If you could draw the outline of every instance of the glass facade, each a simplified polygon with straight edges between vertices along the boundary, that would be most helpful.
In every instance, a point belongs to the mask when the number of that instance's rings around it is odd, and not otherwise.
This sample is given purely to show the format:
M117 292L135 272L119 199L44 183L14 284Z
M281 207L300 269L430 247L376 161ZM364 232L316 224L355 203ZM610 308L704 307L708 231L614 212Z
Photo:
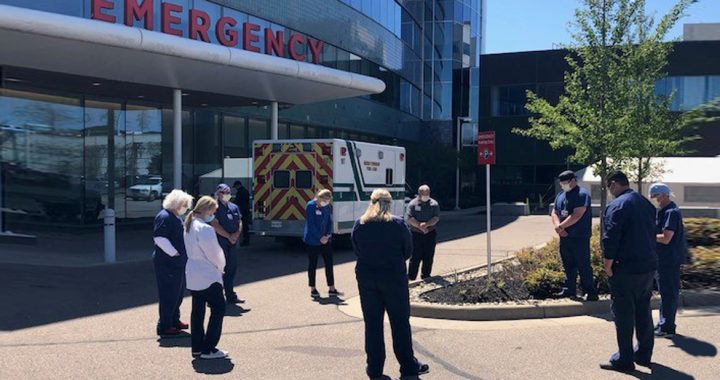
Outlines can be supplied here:
M688 111L716 98L720 97L720 75L710 75L708 76L670 76L657 82L656 85L656 94L664 96L672 96L671 110L676 111Z
M386 83L386 90L380 94L307 105L280 105L279 138L341 138L408 145L419 143L424 132L432 130L439 138L432 140L449 145L457 116L469 116L477 120L481 15L482 0L433 1L429 0L306 0L294 7L329 7L339 19L359 20L342 27L356 28L340 34L336 20L324 14L309 15L304 9L288 9L287 2L272 0L253 2L234 0L154 0L152 27L160 30L162 3L181 5L185 10L177 14L182 38L189 38L189 8L206 12L214 20L230 16L240 24L248 22L283 33L286 46L292 34L325 42L317 64L336 69L377 77ZM2 167L2 198L6 227L35 224L101 225L102 209L113 208L120 223L151 218L161 206L162 196L172 189L173 166L171 90L133 84L133 91L122 91L124 83L109 84L113 78L82 78L53 73L53 80L32 79L49 73L22 68L0 66L0 159ZM270 138L269 108L255 103L231 107L199 101L188 101L182 112L183 136L182 187L194 195L211 193L218 181L236 180L226 174L233 160L251 157L251 141ZM92 18L92 0L0 0L4 4L88 19ZM102 12L124 23L123 0L109 0L115 7ZM208 32L209 43L220 44L214 23ZM264 33L258 33L257 46L265 46ZM133 27L147 27L143 21L133 20ZM310 51L299 51L311 62ZM282 57L291 58L286 48Z

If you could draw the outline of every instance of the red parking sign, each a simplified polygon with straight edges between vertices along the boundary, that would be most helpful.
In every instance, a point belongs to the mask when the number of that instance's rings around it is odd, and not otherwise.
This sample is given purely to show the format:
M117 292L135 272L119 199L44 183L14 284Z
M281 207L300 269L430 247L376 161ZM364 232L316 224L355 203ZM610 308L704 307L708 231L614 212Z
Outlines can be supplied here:
M480 131L478 134L477 144L478 150L478 165L491 165L496 163L495 154L495 131Z

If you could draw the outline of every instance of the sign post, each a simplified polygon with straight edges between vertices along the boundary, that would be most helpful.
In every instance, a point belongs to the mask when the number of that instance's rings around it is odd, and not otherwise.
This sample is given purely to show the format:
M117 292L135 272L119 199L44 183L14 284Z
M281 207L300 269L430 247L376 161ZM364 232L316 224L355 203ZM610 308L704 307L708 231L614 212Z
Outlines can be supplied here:
M495 164L496 162L495 147L495 131L480 131L478 134L478 165L485 165L486 169L486 223L487 229L486 233L487 251L487 263L488 277L492 274L491 234L491 211L490 188L490 165Z

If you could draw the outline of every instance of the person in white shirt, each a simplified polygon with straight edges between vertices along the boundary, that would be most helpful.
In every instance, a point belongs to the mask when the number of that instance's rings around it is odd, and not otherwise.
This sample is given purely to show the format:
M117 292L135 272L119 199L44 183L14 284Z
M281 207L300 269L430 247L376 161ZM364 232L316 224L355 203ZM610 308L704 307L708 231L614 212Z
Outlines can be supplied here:
M192 293L191 330L191 337L192 355L204 359L222 359L228 356L227 352L217 349L217 345L221 336L223 320L226 308L223 292L223 270L225 266L225 257L222 249L218 243L215 231L210 224L213 220L217 207L217 203L212 197L204 196L198 200L196 207L186 216L184 230L184 240L188 256L185 272L187 288ZM206 332L204 324L206 305L210 306L210 316Z

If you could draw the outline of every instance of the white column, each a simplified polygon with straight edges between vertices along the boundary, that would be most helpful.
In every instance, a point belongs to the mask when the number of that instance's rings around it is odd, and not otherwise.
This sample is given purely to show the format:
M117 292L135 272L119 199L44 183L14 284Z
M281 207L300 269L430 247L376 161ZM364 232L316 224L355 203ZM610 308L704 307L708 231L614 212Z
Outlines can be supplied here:
M176 88L173 92L173 188L178 189L182 189L182 91Z
M279 114L278 106L278 102L275 101L271 103L271 140L278 140L279 136L278 125L278 112Z

